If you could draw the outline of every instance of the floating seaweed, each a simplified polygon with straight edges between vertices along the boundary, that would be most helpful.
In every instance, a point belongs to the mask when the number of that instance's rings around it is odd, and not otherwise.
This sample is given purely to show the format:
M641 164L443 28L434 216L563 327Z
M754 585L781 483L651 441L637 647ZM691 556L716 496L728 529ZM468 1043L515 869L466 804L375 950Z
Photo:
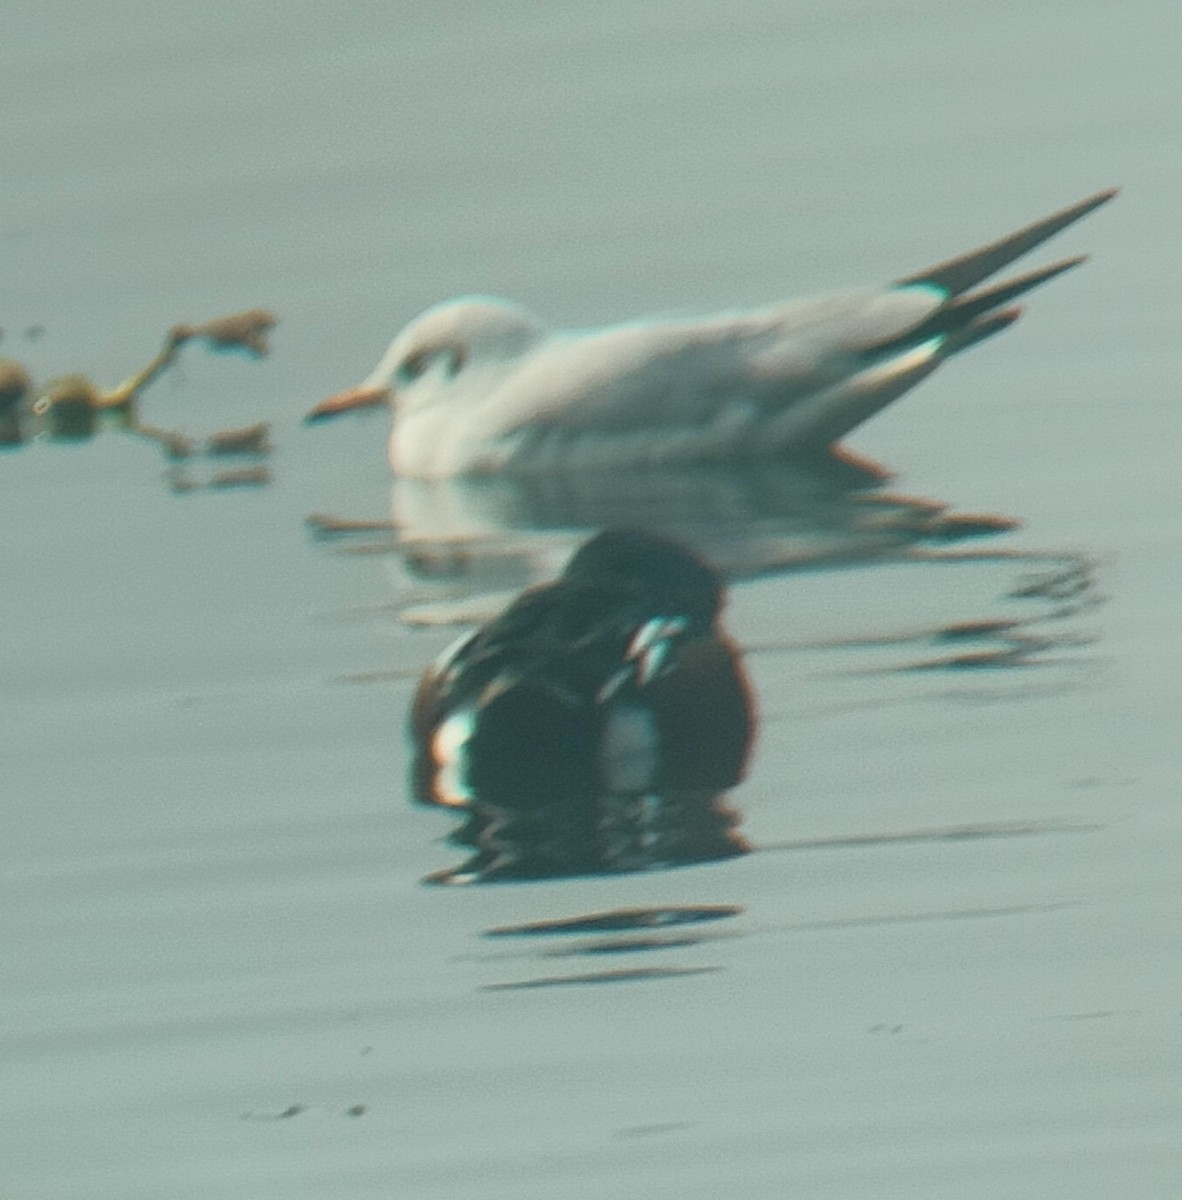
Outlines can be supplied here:
M264 357L269 351L267 337L270 330L278 323L275 315L264 309L256 308L213 319L202 324L194 326L181 324L174 327L170 332L170 337L176 339L178 344L194 338L204 339L212 349L220 351L233 350L242 350L256 357Z
M32 388L31 380L23 365L14 360L0 357L0 445L16 445L22 441L22 411Z
M146 365L113 388L105 389L80 372L59 376L36 388L23 364L12 359L0 359L0 445L19 445L37 434L53 440L77 441L91 438L106 425L155 442L171 462L190 459L199 454L217 458L236 456L263 457L270 453L269 426L262 422L242 428L215 432L202 442L184 433L152 425L140 416L139 401L146 388L174 363L182 347L192 340L202 340L215 351L240 349L257 358L268 353L267 335L278 321L270 311L256 308L212 319L200 324L177 324L169 330L159 351ZM261 468L220 471L203 484L172 477L173 491L258 485L269 481L269 474ZM32 326L25 336L34 337Z
M106 406L103 395L90 379L81 374L75 373L51 379L41 390L32 411L43 420L45 432L54 439L69 440L82 440L93 436L97 430L100 416Z

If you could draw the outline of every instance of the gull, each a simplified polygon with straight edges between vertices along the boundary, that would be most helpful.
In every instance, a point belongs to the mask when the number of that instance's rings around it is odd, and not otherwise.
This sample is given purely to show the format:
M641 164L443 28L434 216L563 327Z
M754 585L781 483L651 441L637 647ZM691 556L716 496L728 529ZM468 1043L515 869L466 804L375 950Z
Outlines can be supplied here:
M1068 258L978 289L980 283L1115 196L1109 188L986 245L881 286L695 318L648 318L593 330L555 331L514 302L490 297L462 297L432 307L399 332L364 383L321 402L305 419L316 422L349 410L388 403L394 416L388 456L395 475L423 479L584 468L603 469L818 455L922 380L948 358L1006 328L1020 316L1015 298L1085 261L1086 255Z

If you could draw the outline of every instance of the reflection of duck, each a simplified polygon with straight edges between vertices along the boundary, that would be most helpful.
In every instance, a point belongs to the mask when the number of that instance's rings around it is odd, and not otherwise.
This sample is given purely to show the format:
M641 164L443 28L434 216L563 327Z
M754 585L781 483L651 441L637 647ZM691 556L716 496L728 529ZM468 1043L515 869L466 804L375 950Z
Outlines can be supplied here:
M310 420L389 400L396 416L389 454L396 474L424 478L567 467L610 467L777 457L823 450L923 379L946 359L1009 325L1020 315L1013 299L1084 260L1068 259L977 291L977 285L1116 194L1107 190L965 255L906 276L887 287L696 319L647 320L585 332L553 332L522 308L495 298L463 298L430 309L399 333L366 383L315 408Z
M414 745L413 792L419 802L470 810L461 838L479 851L458 877L520 877L624 870L730 856L746 848L734 831L736 816L721 803L721 794L742 778L753 733L751 694L736 649L718 626L724 587L716 571L680 545L657 535L618 530L600 533L575 553L557 582L525 591L499 618L465 638L426 673L419 686L410 718Z

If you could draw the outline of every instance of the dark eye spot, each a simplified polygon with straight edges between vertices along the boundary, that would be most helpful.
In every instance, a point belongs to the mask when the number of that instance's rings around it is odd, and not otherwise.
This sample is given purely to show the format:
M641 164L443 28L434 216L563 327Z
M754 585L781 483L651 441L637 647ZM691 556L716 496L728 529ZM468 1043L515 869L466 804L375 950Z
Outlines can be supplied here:
M450 344L432 347L411 354L397 367L396 378L397 382L405 384L415 381L425 373L438 361L442 361L446 375L453 378L465 363L466 355L462 346Z
M433 355L433 351L422 351L409 356L400 363L396 373L397 381L404 384L412 382L420 377L430 364Z

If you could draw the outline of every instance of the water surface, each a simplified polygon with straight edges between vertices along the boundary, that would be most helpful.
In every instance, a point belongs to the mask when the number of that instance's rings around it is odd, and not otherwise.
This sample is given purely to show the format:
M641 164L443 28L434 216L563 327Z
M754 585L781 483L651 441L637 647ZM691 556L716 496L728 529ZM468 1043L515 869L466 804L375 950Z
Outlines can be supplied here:
M161 8L127 0L100 5L8 5L1 47L0 351L44 377L79 369L110 386L147 361L168 326L261 303L282 317L267 360L190 354L143 399L150 420L198 435L267 418L276 446L266 487L183 490L156 446L113 433L73 446L35 442L0 457L4 805L0 1190L55 1200L409 1196L948 1197L1174 1196L1179 1172L1179 705L1178 399L1176 4L678 4L357 6ZM955 362L854 435L853 448L897 472L858 499L712 486L730 524L690 513L735 580L727 624L749 652L763 723L751 777L733 794L755 853L719 864L613 877L440 890L418 881L452 860L443 818L407 805L402 721L415 674L478 610L557 567L568 544L604 518L603 496L553 493L394 499L430 541L476 522L485 552L428 573L385 541L312 537L308 513L383 520L390 507L382 417L306 431L298 417L315 400L364 376L395 329L431 302L460 292L501 292L568 326L657 311L706 310L896 277L1114 183L1123 196L1054 244L1095 261L1035 295L1020 325ZM718 919L489 937L490 931L628 909L651 914L718 907ZM1021 528L949 543L915 531L932 512L1017 519ZM953 660L1008 649L1004 636L941 637L965 623L1017 631L1018 651L983 667ZM220 468L201 458L180 469L199 486Z

